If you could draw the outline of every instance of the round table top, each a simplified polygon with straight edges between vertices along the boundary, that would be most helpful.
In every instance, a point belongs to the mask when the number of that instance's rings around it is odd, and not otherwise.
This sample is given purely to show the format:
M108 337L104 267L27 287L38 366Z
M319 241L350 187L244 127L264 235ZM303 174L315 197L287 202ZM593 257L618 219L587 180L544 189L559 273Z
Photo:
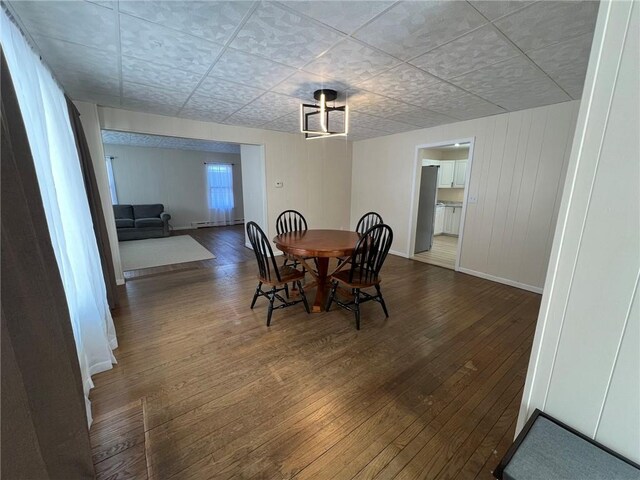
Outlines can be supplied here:
M328 230L312 229L312 230L289 232L276 236L273 240L279 249L292 255L314 257L342 257L351 255L360 236L357 232L338 230Z

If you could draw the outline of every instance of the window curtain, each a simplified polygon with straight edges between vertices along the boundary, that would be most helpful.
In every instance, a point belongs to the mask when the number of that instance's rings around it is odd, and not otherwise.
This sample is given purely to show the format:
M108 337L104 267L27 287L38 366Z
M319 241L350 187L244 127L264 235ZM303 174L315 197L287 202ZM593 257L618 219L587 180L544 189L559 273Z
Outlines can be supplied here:
M109 242L108 233L93 163L78 110L70 99L66 96L67 107L78 154L87 198L94 229L106 291L108 305L112 309L118 306L118 296L111 248Z
M98 250L77 151L64 94L47 69L30 47L18 29L3 10L1 16L1 41L15 90L32 154L48 228L66 298L80 366L88 423L92 420L88 394L93 385L91 375L110 369L115 361L112 350L117 348L116 334L108 306Z
M230 164L223 164L211 163L206 165L208 192L209 220L218 225L229 225L233 223L234 203L233 180L233 166Z
M1 348L1 460L0 471L5 479L94 479L94 474L81 375L67 303L55 255L52 247L29 144L4 54L2 52L1 85L1 182L0 191L2 210L0 230L1 234Z

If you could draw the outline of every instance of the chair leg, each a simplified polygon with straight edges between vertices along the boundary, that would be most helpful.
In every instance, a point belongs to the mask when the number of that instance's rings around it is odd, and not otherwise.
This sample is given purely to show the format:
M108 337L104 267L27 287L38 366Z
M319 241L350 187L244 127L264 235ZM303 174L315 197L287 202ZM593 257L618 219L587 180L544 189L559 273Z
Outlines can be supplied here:
M334 300L337 287L338 283L335 281L332 282L332 287L330 291L330 293L328 297L325 309L328 312L330 310L333 300Z
M261 285L262 287L262 282L259 282L255 292L253 298L250 308L253 309L255 305L257 299L260 293Z
M354 289L354 311L356 320L356 324L357 330L360 330L360 311L359 302L360 298L359 293L360 295L360 290L358 289Z
M381 305L385 314L386 318L390 317L389 316L384 299L383 298L380 287L377 283L375 286L377 292L377 296L379 297Z
M284 285L284 289L287 300L289 297L289 291L288 284L286 283ZM293 290L295 290L295 284L293 284Z
M297 281L296 284L297 282L298 289L303 301L305 308L306 311L309 315L310 311L308 303L301 281Z
M276 287L274 286L272 290L269 293L269 299L270 301L268 309L267 325L268 327L270 326L273 309L273 305L275 298L276 291Z

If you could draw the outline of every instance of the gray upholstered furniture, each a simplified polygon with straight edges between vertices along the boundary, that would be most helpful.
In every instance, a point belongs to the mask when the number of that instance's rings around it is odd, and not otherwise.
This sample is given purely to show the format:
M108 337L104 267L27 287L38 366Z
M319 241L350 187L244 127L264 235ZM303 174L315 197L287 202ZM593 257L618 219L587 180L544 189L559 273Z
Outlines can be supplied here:
M113 205L115 219L118 238L120 241L151 238L164 237L169 236L169 226L168 222L171 217L168 213L164 212L164 206L160 204L134 205L121 205Z

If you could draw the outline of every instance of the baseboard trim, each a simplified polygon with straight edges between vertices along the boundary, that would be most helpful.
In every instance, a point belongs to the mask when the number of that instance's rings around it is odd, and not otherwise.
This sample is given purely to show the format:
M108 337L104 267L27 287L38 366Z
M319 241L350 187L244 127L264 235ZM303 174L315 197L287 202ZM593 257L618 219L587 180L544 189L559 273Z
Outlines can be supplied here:
M116 284L119 285L123 285L125 284L125 280L123 276L122 278L116 278Z
M503 278L461 267L457 269L459 272L467 274L488 280L507 285L518 288L535 293L539 294L543 294L543 288L530 285L514 281L509 279Z
M394 256L399 256L405 258L410 258L406 253L398 251L393 250L389 250L389 254L396 255Z
M221 223L217 225L212 225L209 227L202 227L205 228L210 228L227 226L240 225L245 223L243 219L238 219L234 220L229 223ZM172 225L171 230L188 230L197 229L197 227L189 226L173 226Z

